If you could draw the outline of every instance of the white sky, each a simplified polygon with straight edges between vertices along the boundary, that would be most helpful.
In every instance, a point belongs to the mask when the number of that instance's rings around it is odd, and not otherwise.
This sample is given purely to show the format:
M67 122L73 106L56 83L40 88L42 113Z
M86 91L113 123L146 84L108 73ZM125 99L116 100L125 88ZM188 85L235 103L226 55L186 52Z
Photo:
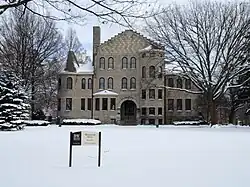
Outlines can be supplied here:
M92 32L93 26L100 26L101 28L101 40L102 42L107 40L118 33L121 32L127 28L125 28L120 26L116 24L108 24L104 25L99 23L96 18L95 18L92 17L87 19L86 24L85 26L81 26L76 24L71 24L64 22L62 22L58 23L59 29L60 27L62 33L66 34L67 30L69 27L73 27L76 31L80 41L83 45L86 50L87 50L88 54L88 55L92 56ZM165 0L158 0L162 5L167 4L174 3L181 4L185 4L189 2L189 0L177 0L173 1ZM220 0L223 1L234 1L232 0ZM139 30L138 30L139 32L141 31Z

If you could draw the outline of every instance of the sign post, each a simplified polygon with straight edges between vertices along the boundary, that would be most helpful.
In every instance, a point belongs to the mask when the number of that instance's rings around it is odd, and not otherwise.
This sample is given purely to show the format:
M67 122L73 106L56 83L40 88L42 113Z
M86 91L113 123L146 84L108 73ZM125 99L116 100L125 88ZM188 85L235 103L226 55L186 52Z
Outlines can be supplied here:
M72 165L72 151L73 153L72 147L75 146L81 146L94 145L98 145L98 167L100 167L101 163L101 132L95 132L81 131L79 132L70 132L70 141L69 158L69 167L73 166Z
M98 167L100 167L101 163L101 132L99 132L99 136L98 149Z

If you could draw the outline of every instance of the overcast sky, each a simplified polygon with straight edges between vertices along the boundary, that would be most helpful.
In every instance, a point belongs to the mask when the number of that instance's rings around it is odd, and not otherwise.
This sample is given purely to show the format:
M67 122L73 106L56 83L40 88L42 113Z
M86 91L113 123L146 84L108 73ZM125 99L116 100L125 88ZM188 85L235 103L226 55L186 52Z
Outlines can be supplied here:
M96 18L94 18L92 17L87 19L86 24L85 26L80 26L76 24L71 24L64 22L59 23L59 25L58 25L63 33L66 34L67 30L69 27L73 27L76 31L80 41L83 45L86 50L87 50L89 56L90 55L91 57L92 49L92 32L93 26L100 26L101 28L101 42L108 40L108 39L116 34L126 29L116 24L105 24L107 25L101 24L99 23ZM166 4L166 5L174 2L178 4L185 4L189 2L189 0L177 0L173 1L165 0L159 0L162 5ZM232 0L220 0L223 1L234 1Z

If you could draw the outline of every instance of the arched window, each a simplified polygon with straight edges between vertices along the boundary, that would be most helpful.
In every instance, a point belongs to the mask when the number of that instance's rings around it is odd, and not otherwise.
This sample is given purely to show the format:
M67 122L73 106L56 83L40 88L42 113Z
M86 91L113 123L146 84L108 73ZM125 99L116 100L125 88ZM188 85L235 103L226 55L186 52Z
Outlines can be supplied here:
M183 86L182 80L183 79L179 78L177 80L177 88L182 88Z
M86 89L86 79L84 78L82 78L82 83L81 87L82 89Z
M71 77L69 77L68 76L67 81L66 87L67 86L66 88L68 89L72 89L72 87L73 81Z
M170 87L174 87L174 83L173 78L168 78L168 86Z
M128 61L127 57L123 57L122 60L122 69L127 69L128 67Z
M123 89L127 89L127 78L125 77L122 78L121 87Z
M158 68L158 78L161 79L163 75L162 68L160 65Z
M185 89L191 89L191 80L190 79L186 79L185 82Z
M136 80L133 76L130 80L130 89L136 89Z
M110 77L108 79L108 89L113 89L113 79L114 78Z
M149 69L149 77L151 78L155 78L155 67L154 66L150 66Z
M101 57L99 61L99 68L101 69L105 69L105 58L103 57Z
M142 78L146 78L146 67L144 65L142 68Z
M61 88L61 78L59 78L58 81L58 90L62 89Z
M92 79L90 77L88 80L88 89L92 89Z
M99 89L105 89L105 80L102 76L99 80Z
M114 60L111 56L108 60L108 69L114 69Z
M131 69L135 69L136 67L136 58L135 57L131 57L130 62L130 67Z

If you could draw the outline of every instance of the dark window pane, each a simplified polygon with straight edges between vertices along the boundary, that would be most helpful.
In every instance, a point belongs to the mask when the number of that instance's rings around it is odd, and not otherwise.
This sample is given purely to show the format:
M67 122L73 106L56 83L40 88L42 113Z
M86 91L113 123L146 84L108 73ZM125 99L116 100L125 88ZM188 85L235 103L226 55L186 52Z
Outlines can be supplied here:
M102 110L108 110L108 99L106 98L102 98Z

